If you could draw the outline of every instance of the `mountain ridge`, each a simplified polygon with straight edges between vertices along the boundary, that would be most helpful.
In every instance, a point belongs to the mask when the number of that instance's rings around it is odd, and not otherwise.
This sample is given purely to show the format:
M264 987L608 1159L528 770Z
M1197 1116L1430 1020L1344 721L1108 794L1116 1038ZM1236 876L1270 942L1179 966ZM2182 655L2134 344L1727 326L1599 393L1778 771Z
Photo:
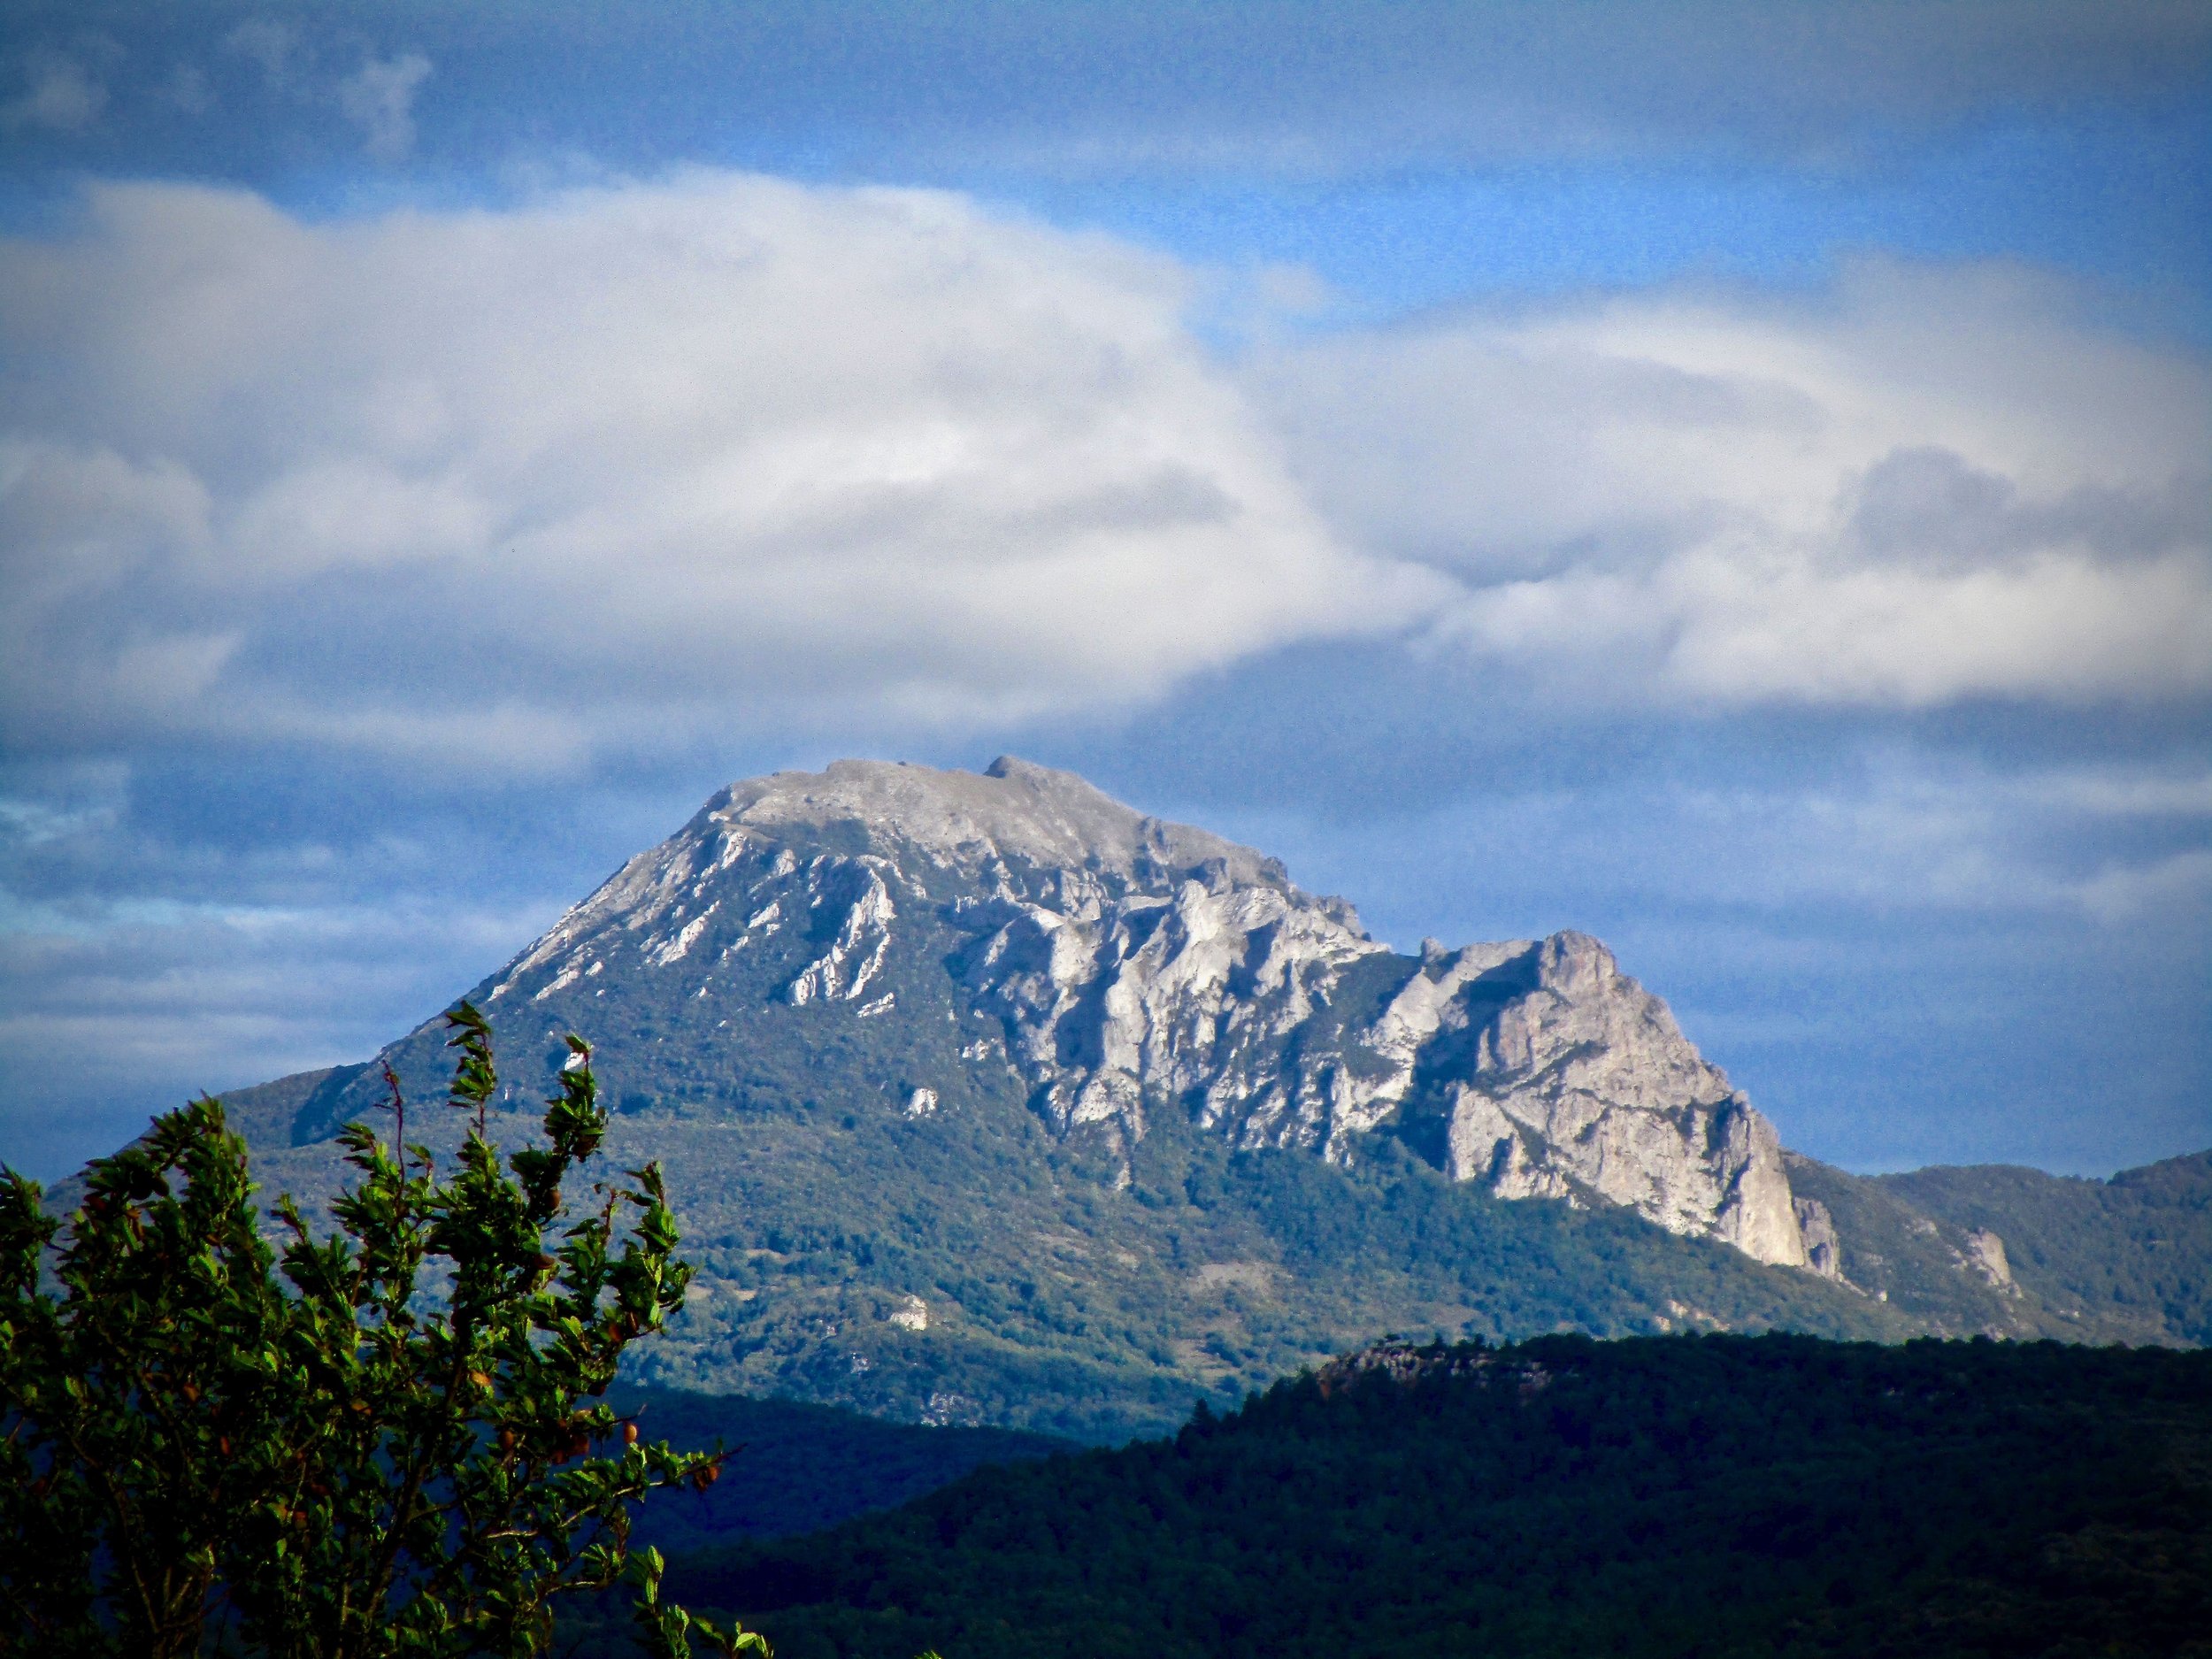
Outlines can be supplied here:
M1997 1283L2004 1227L1922 1217L1901 1193L1785 1155L1770 1124L1683 1037L1665 1006L1583 933L1400 954L1367 934L1350 903L1299 890L1279 862L1210 833L1140 815L1071 775L1004 757L981 774L870 761L749 780L717 793L673 837L634 857L472 995L492 1020L506 1079L492 1119L502 1139L522 1137L570 1029L590 1037L615 1112L609 1154L666 1163L700 1276L695 1301L646 1364L648 1379L682 1387L770 1389L922 1421L1006 1422L1094 1438L1167 1422L1193 1393L1229 1394L1395 1329L1510 1339L1562 1327L1602 1333L1778 1326L1886 1340L1925 1332L2189 1340L2139 1310L2075 1294L2055 1312L2035 1279ZM434 1019L389 1046L378 1060L236 1095L264 1179L327 1200L337 1125L377 1115L387 1063L418 1102L442 1094L449 1061ZM410 1130L449 1145L459 1130L434 1110L410 1113Z

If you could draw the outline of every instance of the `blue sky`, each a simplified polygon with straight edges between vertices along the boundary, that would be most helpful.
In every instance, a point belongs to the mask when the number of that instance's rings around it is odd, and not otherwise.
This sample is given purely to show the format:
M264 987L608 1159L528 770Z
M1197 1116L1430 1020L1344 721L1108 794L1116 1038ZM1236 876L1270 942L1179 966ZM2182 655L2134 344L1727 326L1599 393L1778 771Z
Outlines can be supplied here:
M1080 769L1127 800L1266 845L1400 945L1582 927L1605 937L1802 1149L1858 1169L1989 1160L2094 1173L2212 1144L2212 20L2198 4L343 6L18 5L0 25L0 1158L56 1174L187 1094L368 1054L483 973L729 778L857 752L979 766L1003 749Z

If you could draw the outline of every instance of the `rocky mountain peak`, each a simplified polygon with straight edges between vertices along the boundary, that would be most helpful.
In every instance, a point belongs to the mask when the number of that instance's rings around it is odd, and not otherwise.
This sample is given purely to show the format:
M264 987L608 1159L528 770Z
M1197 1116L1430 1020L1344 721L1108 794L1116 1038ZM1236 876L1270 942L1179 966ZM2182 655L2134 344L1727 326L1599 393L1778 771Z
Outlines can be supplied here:
M2053 1240L2039 1218L2096 1184L2050 1182L2015 1209L1991 1208L1982 1179L1940 1226L1882 1186L1782 1154L1773 1128L1601 942L1581 932L1399 952L1367 934L1348 904L1302 893L1271 859L1206 832L1144 817L1071 775L1007 757L980 774L858 760L733 784L663 843L641 852L470 995L493 1024L503 1081L490 1133L509 1143L531 1138L571 1032L588 1038L609 1106L608 1170L664 1161L696 1278L654 1362L660 1380L717 1391L790 1394L936 1423L1005 1419L1118 1435L1162 1422L1196 1390L1226 1396L1387 1331L1451 1329L1493 1338L1570 1326L1598 1333L1788 1325L1866 1337L1967 1330L2156 1340L2185 1328L2131 1307L2123 1324L2039 1301ZM333 1134L349 1121L397 1132L375 1063L291 1079L230 1098L263 1181L323 1211L352 1176ZM453 1060L434 1018L382 1052L411 1103L405 1128L449 1164L472 1116L442 1108ZM2171 1226L2208 1179L2196 1164L2187 1181L2147 1184L2125 1225L2151 1277L2172 1283ZM1376 1348L1325 1375L1417 1375L1426 1351Z
M910 1117L935 1119L1010 1086L1056 1136L1093 1145L1129 1180L1133 1150L1165 1113L1246 1149L1287 1148L1348 1165L1392 1136L1453 1177L1499 1195L1628 1208L1676 1233L1714 1237L1763 1262L1803 1266L1806 1245L1773 1128L1686 1040L1663 1002L1623 972L1604 944L1581 933L1401 954L1367 934L1348 904L1301 892L1277 861L1206 831L1136 813L1076 775L1002 757L983 773L859 759L739 782L717 795L675 837L637 856L475 995L529 1043L554 1043L562 1029L632 1035L637 1062L692 1098L718 1097L718 1070L788 1050L799 1070L826 1079L820 1054L867 1056L841 1087L880 1091Z

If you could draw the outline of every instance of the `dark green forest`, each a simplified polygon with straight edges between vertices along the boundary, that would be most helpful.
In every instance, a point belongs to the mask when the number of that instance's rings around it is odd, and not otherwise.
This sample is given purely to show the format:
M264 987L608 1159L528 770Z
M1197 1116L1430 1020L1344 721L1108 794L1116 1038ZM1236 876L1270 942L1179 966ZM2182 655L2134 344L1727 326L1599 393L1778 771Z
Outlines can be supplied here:
M729 1466L744 1473L703 1489L661 1492L638 1509L634 1537L672 1555L744 1539L770 1539L817 1531L872 1511L888 1509L932 1492L986 1464L1032 1461L1078 1448L1075 1442L1010 1429L904 1425L812 1403L618 1386L608 1396L618 1413L656 1438L682 1448L741 1447Z
M1225 1417L1201 1409L1174 1438L983 1470L902 1509L803 1538L695 1551L671 1568L671 1593L735 1613L772 1637L781 1659L909 1655L933 1647L950 1659L1252 1659L1298 1651L1333 1656L1801 1655L2176 1655L2212 1654L2212 1353L1924 1340L1893 1347L1770 1335L1383 1347L1275 1386Z

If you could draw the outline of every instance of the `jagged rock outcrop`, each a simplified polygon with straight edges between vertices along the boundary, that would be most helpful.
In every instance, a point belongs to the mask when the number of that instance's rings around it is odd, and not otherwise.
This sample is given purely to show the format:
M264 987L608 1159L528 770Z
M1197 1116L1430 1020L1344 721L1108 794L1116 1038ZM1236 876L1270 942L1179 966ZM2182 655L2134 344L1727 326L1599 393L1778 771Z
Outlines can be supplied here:
M1967 1234L1962 1265L1979 1276L1993 1288L2006 1294L2016 1294L2017 1289L2011 1270L2003 1240L1994 1232L1985 1229L1974 1229Z
M1543 1391L1553 1382L1553 1372L1540 1361L1475 1344L1448 1345L1440 1341L1421 1347L1402 1338L1388 1338L1332 1360L1314 1373L1316 1389L1326 1398L1362 1386L1383 1384L1405 1388L1446 1381L1471 1379L1486 1386L1505 1386L1526 1398Z
M1370 936L1347 902L1302 893L1277 861L1202 831L1139 815L1072 775L1003 757L981 774L856 760L734 784L670 841L633 860L511 965L484 993L493 1006L543 1005L546 1016L634 980L680 987L693 1023L727 1025L731 1001L863 1020L941 1018L960 1037L959 1064L1010 1067L1056 1133L1090 1136L1124 1161L1156 1111L1179 1111L1242 1148L1286 1147L1349 1163L1374 1134L1399 1134L1451 1173L1502 1196L1626 1206L1675 1233L1715 1237L1765 1263L1806 1266L1807 1244L1772 1127L1682 1035L1663 1002L1622 974L1605 946L1581 933L1400 955ZM898 1082L910 1117L940 1110L943 1079L913 1074Z
M1619 972L1610 953L1594 938L1569 932L1547 940L1529 952L1530 988L1493 1014L1478 1036L1467 1076L1444 1084L1449 1102L1448 1168L1455 1179L1480 1180L1502 1196L1596 1197L1628 1207L1676 1233L1711 1234L1761 1261L1803 1267L1807 1254L1774 1127L1683 1036L1663 1002Z
M1821 1277L1842 1283L1841 1245L1832 1216L1825 1204L1816 1199L1801 1197L1794 1200L1794 1206L1808 1267Z

